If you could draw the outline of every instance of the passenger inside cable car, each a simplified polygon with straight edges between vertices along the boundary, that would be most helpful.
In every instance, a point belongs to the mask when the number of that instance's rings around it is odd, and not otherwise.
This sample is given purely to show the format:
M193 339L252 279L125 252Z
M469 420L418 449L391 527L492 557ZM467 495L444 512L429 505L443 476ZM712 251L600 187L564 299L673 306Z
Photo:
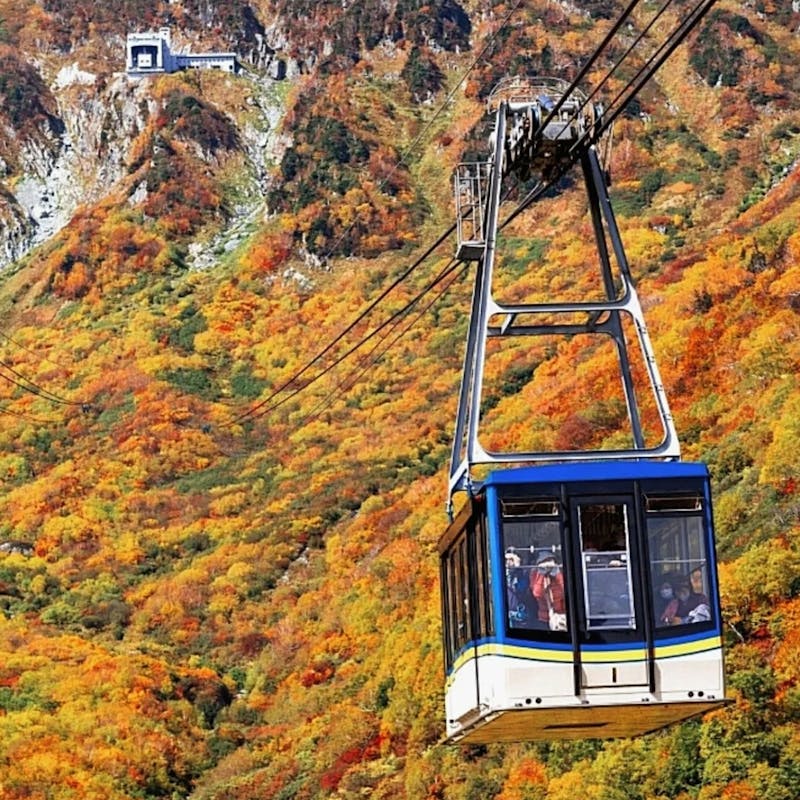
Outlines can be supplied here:
M509 628L530 631L566 631L567 592L564 581L562 531L562 522L556 500L502 499L502 525L505 553ZM646 522L652 586L658 590L652 604L655 627L703 622L711 619L703 526L696 497L648 498ZM629 510L627 503L588 502L577 505L577 512L583 609L588 630L634 630L637 626L633 586Z
M510 627L527 625L533 614L533 602L529 589L527 572L521 565L522 561L520 556L510 548L505 555L508 617Z
M530 581L531 591L537 605L539 627L553 631L564 631L568 630L566 611L566 600L564 578L562 566L553 555L547 554L537 561L536 569L531 571Z

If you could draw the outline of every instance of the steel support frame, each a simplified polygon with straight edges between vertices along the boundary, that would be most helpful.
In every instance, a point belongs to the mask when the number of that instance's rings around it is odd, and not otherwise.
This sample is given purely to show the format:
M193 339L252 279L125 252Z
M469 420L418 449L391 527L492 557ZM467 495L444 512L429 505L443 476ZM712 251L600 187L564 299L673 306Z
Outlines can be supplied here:
M450 468L448 510L452 511L452 498L457 491L473 491L472 467L477 464L494 465L562 461L615 460L636 458L675 459L680 458L680 446L642 311L607 190L605 175L594 146L587 148L580 159L592 220L605 297L600 301L582 302L502 305L492 295L492 279L495 263L502 182L504 175L507 105L502 102L497 110L484 221L485 246L477 267L458 405ZM609 335L615 343L633 443L633 448L608 450L489 452L479 442L480 411L487 343L489 337L567 335L580 333ZM622 321L624 314L631 318L664 435L656 446L646 447ZM543 319L557 314L586 315L586 321L566 324ZM498 317L503 319L502 325L489 322ZM612 252L617 266L616 277L611 258Z

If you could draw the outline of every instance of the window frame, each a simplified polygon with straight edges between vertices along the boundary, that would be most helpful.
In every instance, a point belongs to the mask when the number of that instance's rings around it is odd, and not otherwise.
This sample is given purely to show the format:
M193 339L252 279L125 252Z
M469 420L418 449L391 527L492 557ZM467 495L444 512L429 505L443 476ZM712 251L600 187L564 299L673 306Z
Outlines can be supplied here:
M644 523L644 534L647 546L647 573L654 598L651 623L657 640L693 632L700 633L717 628L719 621L719 611L716 599L716 587L713 532L707 496L700 486L678 490L665 490L646 488L643 492L642 510ZM710 618L696 622L683 622L676 624L663 624L660 619L666 607L660 613L657 607L659 587L668 581L676 589L675 583L687 582L692 587L691 575L698 569L703 570L703 591ZM674 557L664 558L662 548L655 548L656 538L669 535L669 531L661 532L651 527L650 521L684 521L683 530L679 533L683 538ZM675 505L671 508L649 508L650 500L674 501ZM670 572L662 572L660 579L655 576L654 565L675 564L675 569ZM679 507L678 503L691 498L696 502L694 508ZM694 556L691 537L695 537L695 544L700 543L700 552ZM688 529L688 521L694 521L698 527L694 532ZM677 568L682 563L685 569Z
M631 632L637 630L637 601L633 571L632 542L632 527L635 523L634 497L612 497L599 499L594 497L589 497L584 500L576 497L575 505L578 528L576 539L581 571L583 610L586 633L601 634L613 631ZM583 508L610 506L622 509L622 520L624 531L624 550L614 549L586 550L585 545L582 512ZM589 576L618 574L620 570L624 570L625 588L628 601L628 612L623 614L601 615L591 604L591 590ZM600 564L592 569L588 568L590 561L589 553L596 553L598 559L604 555L608 560L600 569ZM608 620L627 619L628 623L624 625L609 624ZM603 623L593 623L593 619L605 619ZM614 565L613 561L620 561L619 565Z
M491 563L487 521L482 508L476 507L460 529L455 532L440 557L440 569L445 666L448 671L462 652L478 639L493 635L493 606L491 592Z
M509 539L506 523L551 523L557 526L557 549L552 545L537 547L529 543L527 549L535 562L519 569L531 568L526 577L528 581L536 567L536 560L549 550L557 560L564 580L564 600L569 621L569 569L565 567L569 562L566 540L564 507L559 493L555 491L543 491L541 486L532 494L523 494L519 486L512 492L499 492L497 499L497 518L499 526L499 548L502 559L509 548ZM570 642L570 631L555 631L540 627L542 622L531 620L527 626L511 624L504 563L499 570L502 576L501 603L502 626L507 638L537 641ZM507 514L506 509L515 506L528 507L528 513Z

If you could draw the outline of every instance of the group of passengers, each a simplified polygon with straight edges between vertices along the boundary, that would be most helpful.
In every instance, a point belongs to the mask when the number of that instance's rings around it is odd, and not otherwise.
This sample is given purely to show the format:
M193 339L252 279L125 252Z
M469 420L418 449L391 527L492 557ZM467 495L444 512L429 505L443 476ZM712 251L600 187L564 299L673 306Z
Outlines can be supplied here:
M530 629L555 630L566 630L566 606L563 574L555 557L551 554L546 553L539 558L534 568L521 566L520 556L512 550L508 550L505 554L509 616L512 627L524 627Z
M696 623L711 620L711 613L708 599L702 591L702 580L698 570L690 578L676 581L666 579L661 583L658 599L660 610L658 616L658 626L662 627L672 625Z
M505 554L507 597L510 623L512 627L546 630L566 630L566 605L563 573L555 557L548 552L538 558L535 567L522 566L520 556L510 548ZM698 569L688 578L665 578L661 583L656 599L655 608L658 627L703 622L711 619L710 603L702 590L702 577Z

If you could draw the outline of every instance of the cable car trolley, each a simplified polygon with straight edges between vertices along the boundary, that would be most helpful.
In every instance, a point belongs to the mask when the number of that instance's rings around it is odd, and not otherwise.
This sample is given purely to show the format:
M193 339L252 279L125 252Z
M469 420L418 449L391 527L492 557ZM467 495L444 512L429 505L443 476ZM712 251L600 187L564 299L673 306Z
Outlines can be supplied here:
M725 702L721 625L708 471L704 465L682 462L675 429L607 191L605 172L587 135L600 112L538 83L526 92L524 82L496 95L496 117L489 161L456 174L458 216L469 214L469 240L459 241L460 256L478 261L451 460L448 509L452 520L439 543L446 678L446 740L467 743L640 735L708 711ZM617 449L497 452L483 446L479 432L487 342L501 337L577 336L609 338L614 347L630 426L630 446ZM583 171L604 296L585 301L504 304L494 296L493 274L502 180L511 170L525 175L530 166L546 178L550 171L542 152L552 153L560 172L571 158ZM653 443L645 433L635 376L649 388L650 406L661 425L662 439ZM641 369L632 369L630 344L637 343ZM453 498L461 492L466 499L455 516ZM486 474L477 482L472 470L479 463Z

